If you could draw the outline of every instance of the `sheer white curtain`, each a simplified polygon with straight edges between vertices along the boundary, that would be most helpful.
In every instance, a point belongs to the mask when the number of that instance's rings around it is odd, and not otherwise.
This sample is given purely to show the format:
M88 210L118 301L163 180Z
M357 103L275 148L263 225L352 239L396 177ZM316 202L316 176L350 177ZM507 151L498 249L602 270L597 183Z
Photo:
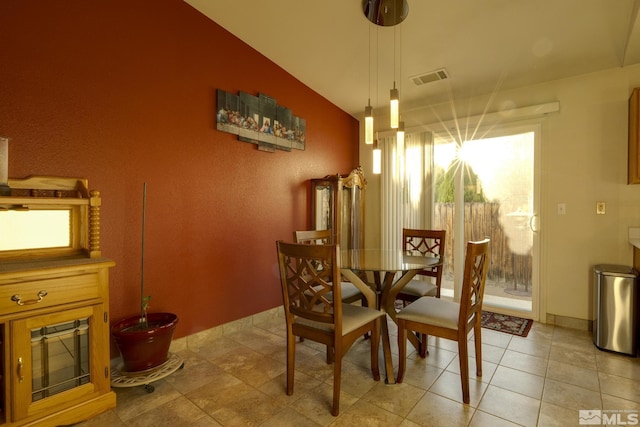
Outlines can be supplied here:
M433 158L432 139L430 132L406 134L404 151L399 157L397 149L397 142L395 136L385 138L380 141L382 153L381 198L381 244L383 248L396 249L402 249L402 228L429 228L431 224L432 202L432 187L431 183Z

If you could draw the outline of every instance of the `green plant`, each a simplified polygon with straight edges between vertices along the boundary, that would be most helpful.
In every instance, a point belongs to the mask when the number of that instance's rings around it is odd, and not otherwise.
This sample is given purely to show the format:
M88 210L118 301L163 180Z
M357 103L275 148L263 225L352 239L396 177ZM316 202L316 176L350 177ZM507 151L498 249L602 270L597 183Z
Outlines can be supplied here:
M453 166L445 171L438 167L436 171L435 194L435 201L439 203L452 203L454 200L454 185L456 170ZM478 177L472 169L464 169L464 202L485 202L487 201L482 191Z
M141 300L141 315L140 322L145 328L148 327L148 323L147 310L149 306L149 302L151 299L151 295L146 295L148 296L143 296Z

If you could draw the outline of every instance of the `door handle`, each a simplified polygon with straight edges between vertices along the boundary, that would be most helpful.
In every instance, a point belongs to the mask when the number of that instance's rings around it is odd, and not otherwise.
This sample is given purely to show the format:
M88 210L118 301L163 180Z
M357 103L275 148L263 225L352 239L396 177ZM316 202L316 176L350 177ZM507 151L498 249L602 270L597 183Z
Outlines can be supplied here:
M23 361L22 357L20 357L18 358L17 369L17 374L19 383L22 383L24 379L23 372Z
M538 232L538 228L537 230L534 226L534 219L538 216L534 214L530 216L529 222L529 226L532 232Z

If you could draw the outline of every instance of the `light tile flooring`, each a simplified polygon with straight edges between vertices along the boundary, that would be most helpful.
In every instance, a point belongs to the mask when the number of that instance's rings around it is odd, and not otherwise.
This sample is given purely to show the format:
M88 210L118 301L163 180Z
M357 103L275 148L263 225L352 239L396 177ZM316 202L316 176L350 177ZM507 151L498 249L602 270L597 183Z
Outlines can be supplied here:
M117 388L117 408L80 424L84 427L101 426L334 426L571 426L578 425L579 410L620 411L622 422L631 413L640 410L640 358L632 358L601 351L595 348L588 332L535 323L527 339L483 329L483 377L475 378L475 359L470 357L471 399L469 406L462 403L458 356L455 342L430 337L429 356L421 360L414 351L409 357L404 384L392 385L373 381L369 370L368 341L358 340L345 357L342 373L341 411L338 417L331 416L332 366L325 364L325 348L307 340L297 345L294 395L285 395L285 342L284 320L277 319L228 335L194 344L177 353L184 361L184 368L154 383L155 391L148 394L143 387ZM394 365L397 369L396 329L391 325Z

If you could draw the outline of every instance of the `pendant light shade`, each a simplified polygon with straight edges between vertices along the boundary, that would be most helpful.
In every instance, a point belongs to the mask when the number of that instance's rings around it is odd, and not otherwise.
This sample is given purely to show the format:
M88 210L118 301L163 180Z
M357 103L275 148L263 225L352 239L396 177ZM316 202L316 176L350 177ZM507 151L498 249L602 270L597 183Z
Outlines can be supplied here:
M390 93L390 127L393 129L397 129L399 124L399 93L395 86L395 81L394 86Z
M376 138L373 148L373 166L372 168L373 174L381 174L381 150L378 143L378 141Z
M373 138L374 126L372 108L370 104L365 107L365 144L373 144Z

